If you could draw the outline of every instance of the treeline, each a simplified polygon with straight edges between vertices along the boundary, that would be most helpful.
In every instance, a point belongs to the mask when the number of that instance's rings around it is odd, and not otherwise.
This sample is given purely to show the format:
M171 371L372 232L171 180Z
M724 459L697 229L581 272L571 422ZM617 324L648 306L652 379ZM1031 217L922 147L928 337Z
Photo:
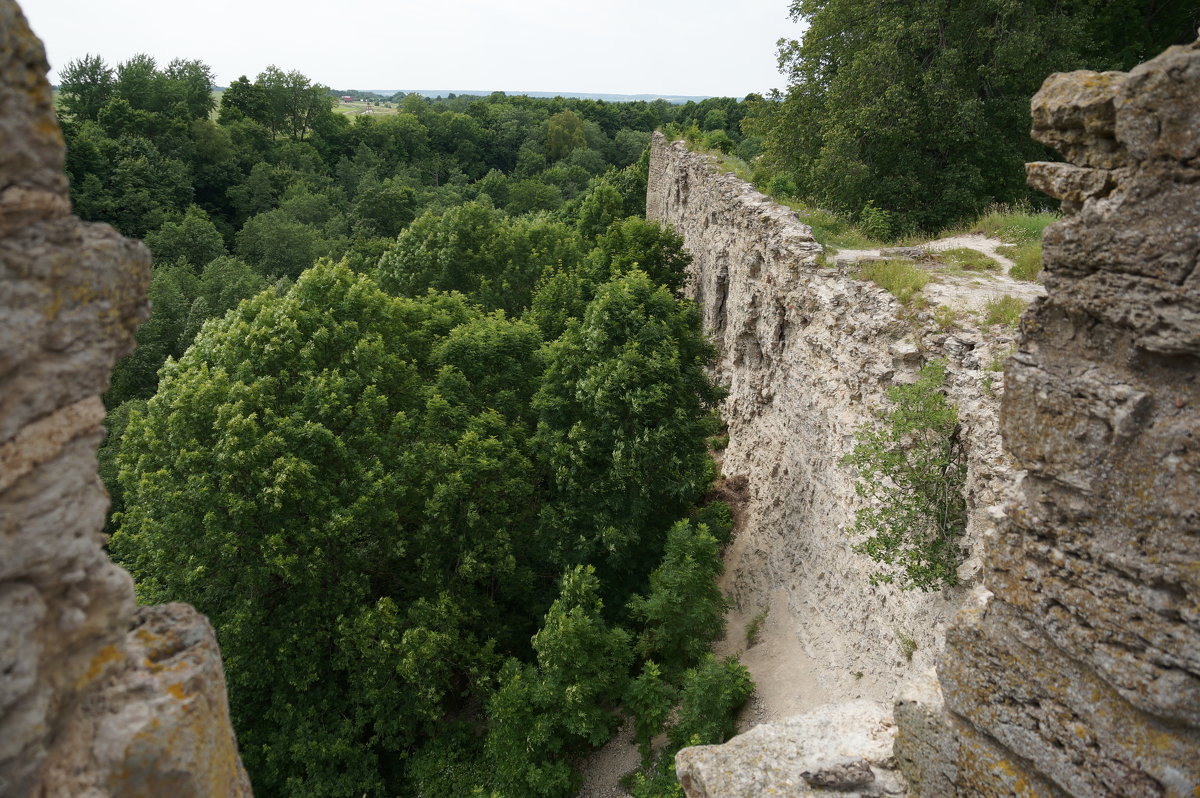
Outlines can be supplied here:
M224 313L235 302L280 279L294 279L317 258L346 259L354 268L368 272L393 242L396 235L424 211L436 213L474 199L513 215L544 212L557 219L572 219L588 194L620 192L623 214L641 214L645 184L623 170L643 156L655 126L704 120L740 104L725 98L673 107L664 101L614 104L591 100L490 96L429 100L413 94L402 98L398 115L350 118L334 112L328 90L297 73L270 67L252 81L242 76L224 92L218 109L211 94L212 72L202 61L174 61L162 69L148 56L137 56L111 69L98 56L88 56L64 68L59 93L60 116L68 147L67 167L76 211L84 219L109 222L126 234L144 239L155 255L155 318L140 330L138 354L119 365L106 403L113 409L129 398L148 398L155 390L157 369L168 356L180 356L203 320ZM206 283L226 286L221 297L189 287L187 273L201 279L210 265L217 271ZM728 123L737 137L736 119Z
M898 3L880 0L792 0L791 18L808 26L801 40L781 43L779 61L789 78L789 88L771 102L757 103L749 129L762 138L765 156L757 165L757 181L773 190L855 218L888 237L918 231L931 232L976 217L991 202L1047 201L1026 187L1023 166L1026 161L1054 160L1057 156L1030 138L1030 99L1050 73L1078 69L1127 70L1171 45L1195 40L1200 6L1176 0L1074 0L989 0L957 5L950 12L942 1Z
M111 70L92 58L66 69L60 96L73 194L80 213L144 238L154 255L151 317L138 332L138 347L114 372L100 470L113 498L110 551L133 572L142 601L188 600L212 619L223 648L235 730L258 796L569 796L577 787L574 762L632 716L646 755L634 792L641 798L678 794L671 762L678 746L723 740L752 686L744 668L706 653L723 626L719 547L732 528L727 506L705 501L715 474L706 446L720 393L704 375L711 354L693 305L676 297L688 259L677 236L643 220L649 128L662 122L660 105L502 97L404 100L397 116L350 119L332 113L326 88L275 68L232 85L215 108L179 83L209 75L199 62L159 69L142 57ZM689 126L726 107L724 101L667 110ZM669 743L655 760L649 741L666 729Z

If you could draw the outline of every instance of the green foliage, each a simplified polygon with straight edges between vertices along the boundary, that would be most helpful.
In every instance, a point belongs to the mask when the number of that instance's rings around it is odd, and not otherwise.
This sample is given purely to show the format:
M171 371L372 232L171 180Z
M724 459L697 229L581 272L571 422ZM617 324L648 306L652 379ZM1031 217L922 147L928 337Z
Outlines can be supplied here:
M935 590L957 584L958 540L966 528L965 480L966 474L965 456L957 436L958 413L942 391L946 374L944 362L936 361L924 366L916 383L895 385L887 391L894 408L881 415L880 424L862 426L856 434L856 447L842 462L857 469L856 494L867 503L857 511L851 534L864 539L854 544L853 549L885 567L871 575L872 584L896 582L903 589Z
M936 254L941 261L950 268L974 271L999 271L1000 263L978 250L967 248L954 248L940 251Z
M697 527L705 526L721 546L727 544L731 536L734 525L731 508L726 502L719 500L713 500L695 510L692 514L692 521Z
M551 269L573 266L580 258L578 238L563 224L536 217L516 220L483 203L469 202L457 206L442 214L427 213L402 232L393 248L381 258L377 270L378 281L385 289L401 295L418 295L429 289L462 292L490 309L503 309L515 315L529 306L534 285Z
M916 640L910 635L900 630L896 630L896 639L901 654L906 661L911 661L918 647Z
M745 635L747 646L751 647L759 642L762 627L769 613L769 606L760 611L751 619L746 628Z
M99 55L88 54L80 58L69 62L61 69L58 101L63 114L76 121L96 120L100 111L110 99L113 91L114 72Z
M323 263L305 273L286 294L263 293L203 329L191 350L164 370L161 388L142 413L131 412L118 461L126 505L111 543L113 553L135 573L143 600L188 600L211 617L221 636L239 741L260 793L333 796L383 793L387 779L379 758L409 747L437 721L464 674L491 659L479 630L500 638L507 633L495 601L506 601L506 585L524 583L514 554L525 546L519 531L529 525L532 473L518 445L523 436L492 411L456 410L444 390L454 389L453 379L427 383L435 343L471 316L460 301L435 297L419 301L391 298L344 267Z
M892 3L878 0L792 0L791 17L806 26L802 41L781 42L778 60L789 76L789 89L780 102L755 104L757 118L746 127L763 137L767 164L795 179L800 195L822 206L855 214L871 204L894 215L895 229L935 230L976 215L990 200L1011 201L1029 196L1021 164L1046 158L1043 148L1029 138L1029 98L1049 73L1080 68L1129 69L1134 53L1145 55L1194 38L1195 15L1177 3L1171 10L1130 0L1110 3L1056 3L1045 0L986 0L948 10L937 2Z
M706 490L712 471L703 440L711 430L709 410L720 396L703 371L713 351L701 333L695 307L677 299L638 270L603 285L588 306L582 323L573 324L546 350L547 370L533 404L540 417L534 443L545 468L550 492L541 513L540 534L554 563L590 562L597 565L608 588L639 582L658 557L667 529Z
M158 262L179 261L185 262L198 271L215 258L227 254L223 237L205 212L195 205L191 205L179 221L167 221L157 230L146 235L145 242Z
M570 110L565 110L550 117L547 124L547 149L551 158L557 160L565 157L578 148L587 146L583 120Z
M918 305L923 301L922 290L930 279L927 272L914 264L911 260L899 258L865 261L858 270L858 278L872 281L893 295L902 304L907 306Z
M608 180L601 180L582 198L577 211L577 229L583 239L593 239L608 229L610 225L625 216L625 201L620 192Z
M983 325L1002 325L1012 327L1016 327L1020 317L1029 303L1024 300L1008 294L988 300L985 304L983 321Z
M735 733L735 713L754 693L754 684L747 669L733 658L718 661L708 653L697 666L687 671L683 678L677 723L669 730L669 739L674 746L720 744Z
M729 605L715 582L723 570L718 543L705 526L693 526L689 521L679 521L668 532L662 563L649 576L649 593L644 597L635 594L629 602L631 616L642 623L642 631L635 647L639 656L659 662L668 678L675 679L707 652L710 642L724 631L724 613Z
M890 211L876 206L874 200L868 200L859 212L859 225L864 234L874 239L887 240L891 237L894 228L893 215Z
M644 663L641 675L630 682L623 700L626 710L633 714L635 722L635 734L639 744L643 768L650 764L652 739L663 731L667 720L673 707L676 692L672 686L662 678L661 671L655 662L649 660Z
M628 634L620 628L609 628L602 619L599 581L591 567L577 567L564 575L560 596L546 614L542 629L532 640L537 659L536 667L510 661L501 674L499 688L488 705L489 727L486 750L495 771L495 782L505 796L568 796L578 785L563 757L584 745L596 746L609 739L618 719L609 709L626 688L631 655Z

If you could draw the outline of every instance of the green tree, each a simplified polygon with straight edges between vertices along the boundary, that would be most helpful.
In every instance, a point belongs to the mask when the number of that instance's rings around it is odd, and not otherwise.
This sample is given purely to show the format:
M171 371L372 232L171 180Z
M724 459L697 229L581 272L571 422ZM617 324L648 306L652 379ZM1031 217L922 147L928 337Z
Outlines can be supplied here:
M853 214L869 201L895 215L901 227L934 230L975 214L990 201L1010 201L1029 196L1022 163L1046 158L1044 149L1029 139L1029 98L1049 73L1087 67L1128 69L1136 62L1114 63L1113 49L1131 56L1193 38L1196 13L1180 4L1126 0L1114 3L990 0L957 6L949 14L944 3L928 0L900 4L878 0L792 0L791 18L808 26L801 41L784 42L778 56L791 82L784 102L757 105L766 116L759 123L768 160L792 175L803 196ZM1118 18L1135 24L1112 26Z
M300 222L283 210L278 209L261 213L249 219L236 236L237 253L265 277L271 279L279 277L295 278L319 257L329 253L329 245L317 227Z
M587 146L583 120L568 109L552 115L547 122L547 150L551 159L558 160L567 156L575 149Z
M303 274L285 295L265 291L204 328L187 354L163 368L163 384L141 413L131 411L117 462L126 504L111 544L114 555L134 572L143 601L188 600L211 618L221 638L239 742L259 795L376 796L404 793L394 763L444 712L442 704L488 650L471 629L499 621L487 612L495 573L504 574L512 549L474 566L488 573L474 578L458 514L479 515L475 540L498 525L496 495L483 491L477 507L447 499L451 513L436 511L438 475L463 473L461 493L478 489L485 471L511 504L528 505L528 496L512 489L528 478L528 467L486 449L512 449L486 416L475 431L438 428L438 440L424 439L423 409L433 400L422 377L434 343L469 315L460 301L442 297L418 301L392 298L343 266L323 262ZM431 452L447 459L449 472L432 466ZM456 576L448 581L434 576L449 567ZM495 481L512 471L513 483Z
M612 275L622 274L637 269L647 273L653 281L677 292L681 289L686 278L686 269L692 258L684 249L682 237L658 223L635 217L629 217L611 224L607 230L597 238L594 256L607 263L607 272Z
M706 655L698 665L687 672L683 679L680 704L677 721L668 732L672 746L721 744L735 733L735 713L754 693L754 683L747 669L734 658L718 661L711 653Z
M599 566L606 586L620 593L641 580L660 555L667 529L702 494L711 480L711 464L703 441L711 428L710 409L721 395L704 373L713 350L702 335L694 305L676 299L638 270L603 285L587 308L585 317L547 347L547 369L534 405L540 416L535 442L550 483L550 497L542 512L542 534L547 552L562 565L589 561Z
M114 72L99 55L88 54L79 59L72 60L61 70L60 77L59 95L62 109L74 121L97 120L100 111L111 98L113 90Z
M652 739L663 731L667 720L674 705L675 690L662 677L660 669L654 661L646 661L643 667L642 673L628 685L623 701L625 708L633 714L635 721L635 732L642 758L643 768L650 764Z
M191 205L179 221L167 221L157 230L146 235L145 242L158 262L177 261L186 263L198 271L213 259L226 254L224 239L207 214L197 206Z
M608 627L602 617L599 582L592 568L578 567L564 574L560 596L548 609L542 628L532 641L537 660L536 668L511 661L500 676L500 686L489 704L488 756L495 769L496 785L510 798L569 796L578 782L563 757L586 746L596 747L610 738L618 718L610 709L625 689L631 656L628 634L622 629Z
M599 180L590 191L581 198L576 211L576 224L581 236L586 239L592 239L606 231L611 224L626 216L624 198L616 188L607 180Z
M868 503L857 511L851 533L866 538L852 547L886 567L871 576L872 584L898 582L901 588L929 591L957 584L957 568L960 557L958 542L966 527L967 513L964 493L966 476L965 454L957 435L958 413L943 392L946 373L945 362L936 361L924 366L916 383L895 385L887 390L893 409L881 415L882 424L862 426L856 434L856 446L843 462L857 468L856 494Z
M215 106L212 90L216 79L211 68L201 60L173 59L163 71L165 99L171 113L191 119L208 119Z
M704 526L696 527L687 521L678 521L669 531L661 564L649 575L649 593L644 597L636 595L630 600L631 615L644 625L637 643L638 654L661 663L668 678L676 679L708 651L710 642L722 633L727 602L716 583L723 569L717 541Z

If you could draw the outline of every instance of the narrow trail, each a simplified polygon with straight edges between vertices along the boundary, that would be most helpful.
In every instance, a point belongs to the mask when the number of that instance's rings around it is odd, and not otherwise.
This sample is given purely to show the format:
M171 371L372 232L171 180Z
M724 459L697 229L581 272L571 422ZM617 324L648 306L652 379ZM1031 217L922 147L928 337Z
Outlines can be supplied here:
M1008 294L1027 302L1045 294L1044 288L1038 283L1015 280L1010 275L1014 262L998 251L1006 242L979 234L969 234L938 239L915 246L861 250L845 249L837 251L829 260L835 264L852 263L896 257L910 258L933 273L935 277L922 292L931 304L949 306L959 310L975 312L982 311L989 301ZM992 258L1000 265L1000 270L993 272L988 271L948 273L937 268L936 253L960 248L971 249Z

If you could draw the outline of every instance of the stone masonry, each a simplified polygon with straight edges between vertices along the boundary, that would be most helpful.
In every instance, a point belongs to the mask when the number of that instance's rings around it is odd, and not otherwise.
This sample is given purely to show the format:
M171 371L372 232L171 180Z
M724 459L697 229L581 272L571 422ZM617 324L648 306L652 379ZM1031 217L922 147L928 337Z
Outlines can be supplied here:
M1046 299L1024 316L1018 353L1007 368L1001 422L1005 446L1028 473L1003 525L984 580L994 595L958 618L947 634L947 653L937 668L946 712L937 711L937 685L900 703L897 750L919 795L957 795L1200 796L1200 44L1173 48L1128 73L1075 72L1050 76L1033 100L1034 137L1060 151L1068 162L1028 164L1029 184L1063 201L1068 216L1045 232Z
M131 578L105 556L101 531L109 498L97 476L96 449L103 433L103 393L114 361L133 347L135 327L147 316L148 251L105 225L85 224L71 215L62 137L55 119L44 51L13 0L0 0L0 795L87 798L146 795L192 798L250 795L230 726L220 654L208 621L184 604L135 609Z

